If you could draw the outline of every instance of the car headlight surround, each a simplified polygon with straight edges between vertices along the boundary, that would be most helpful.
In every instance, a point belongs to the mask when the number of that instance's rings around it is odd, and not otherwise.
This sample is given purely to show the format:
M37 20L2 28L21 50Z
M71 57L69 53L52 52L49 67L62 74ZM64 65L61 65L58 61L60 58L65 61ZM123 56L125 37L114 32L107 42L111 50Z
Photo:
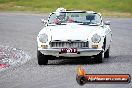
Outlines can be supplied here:
M48 35L44 34L40 34L39 37L39 41L43 43L46 43L48 40Z
M101 36L97 34L96 35L95 33L91 39L93 43L99 43L101 40Z

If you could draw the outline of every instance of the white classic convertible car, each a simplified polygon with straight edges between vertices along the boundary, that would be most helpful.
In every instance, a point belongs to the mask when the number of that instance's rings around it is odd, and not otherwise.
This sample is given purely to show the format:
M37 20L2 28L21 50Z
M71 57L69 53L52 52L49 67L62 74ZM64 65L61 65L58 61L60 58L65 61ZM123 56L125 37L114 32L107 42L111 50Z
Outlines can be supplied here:
M37 37L37 52L38 64L40 65L44 65L48 64L48 60L57 59L54 57L77 57L86 56L95 57L92 59L96 59L94 61L99 63L103 62L103 58L108 58L109 56L110 44L112 40L112 34L111 30L109 26L110 25L110 21L107 21L103 22L101 14L91 11L68 11L63 8L58 8L57 10L49 15L48 20L46 20L42 19L42 22L45 23L45 27L40 31Z

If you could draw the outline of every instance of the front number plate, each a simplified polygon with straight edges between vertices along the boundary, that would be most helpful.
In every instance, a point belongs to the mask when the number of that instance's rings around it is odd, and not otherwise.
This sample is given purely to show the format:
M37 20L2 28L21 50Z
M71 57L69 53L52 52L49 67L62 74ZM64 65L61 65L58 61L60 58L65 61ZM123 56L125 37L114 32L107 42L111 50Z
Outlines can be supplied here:
M62 48L61 51L61 53L77 53L77 48Z

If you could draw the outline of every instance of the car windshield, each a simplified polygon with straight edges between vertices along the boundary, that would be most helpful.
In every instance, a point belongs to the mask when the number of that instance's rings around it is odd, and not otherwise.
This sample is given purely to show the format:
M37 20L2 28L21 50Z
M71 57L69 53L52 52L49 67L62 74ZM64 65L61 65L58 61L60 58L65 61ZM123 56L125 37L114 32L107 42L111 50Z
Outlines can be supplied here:
M60 12L58 13L52 13L49 18L48 20L48 24L61 24L74 23L78 23L84 25L100 25L101 23L101 18L99 14L95 13L80 12Z

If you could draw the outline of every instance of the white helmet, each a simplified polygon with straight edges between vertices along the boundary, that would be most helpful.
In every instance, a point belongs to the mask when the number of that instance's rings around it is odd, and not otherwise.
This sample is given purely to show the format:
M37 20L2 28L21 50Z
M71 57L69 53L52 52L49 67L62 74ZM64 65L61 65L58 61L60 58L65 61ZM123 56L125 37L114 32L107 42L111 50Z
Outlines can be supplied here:
M65 12L67 10L63 8L58 8L55 13L58 20L61 21L65 21L66 19L66 13L62 13L60 12Z
M65 9L61 7L62 8L59 8L55 11L58 12L65 12L67 10Z

